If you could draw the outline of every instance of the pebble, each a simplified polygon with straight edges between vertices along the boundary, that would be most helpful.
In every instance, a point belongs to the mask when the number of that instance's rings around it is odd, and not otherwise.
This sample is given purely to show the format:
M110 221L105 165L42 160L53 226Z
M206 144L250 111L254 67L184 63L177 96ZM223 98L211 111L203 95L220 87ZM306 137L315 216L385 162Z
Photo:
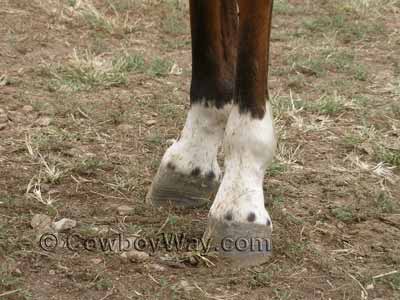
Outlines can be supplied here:
M13 274L16 275L22 275L22 271L18 268L16 268L13 270Z
M23 111L27 113L28 113L33 111L33 107L30 105L24 105L22 108Z
M40 126L43 127L49 126L52 120L50 119L52 118L46 117L39 117L41 118L37 119L35 123Z
M99 258L94 258L90 260L94 265L98 265L98 264L102 263L103 260Z
M166 271L166 268L165 267L158 264L150 264L149 267L153 269L153 270L158 272L162 272Z
M150 126L155 124L158 122L155 120L149 120L145 122L145 124Z
M186 280L181 280L179 284L179 285L185 292L189 292L194 289L194 287L190 285L188 281Z
M77 223L76 221L71 219L65 218L62 219L58 221L53 223L52 225L53 229L57 231L58 232L74 228L75 226L76 228Z
M123 216L125 215L129 215L134 209L135 208L125 205L123 205L117 208L118 214Z
M148 253L140 251L134 250L130 250L132 251L125 252L121 254L121 257L132 262L136 262L137 263L146 261L150 259L150 257Z
M176 141L176 139L169 139L166 141L166 145L169 146L173 145Z

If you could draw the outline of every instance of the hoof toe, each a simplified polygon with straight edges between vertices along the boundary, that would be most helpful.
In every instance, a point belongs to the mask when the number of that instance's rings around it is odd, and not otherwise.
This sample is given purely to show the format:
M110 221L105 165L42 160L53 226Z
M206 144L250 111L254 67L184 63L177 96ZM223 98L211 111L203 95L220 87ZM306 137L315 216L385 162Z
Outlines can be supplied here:
M167 207L172 206L182 208L194 208L206 205L212 198L215 194L219 186L219 182L215 180L215 178L196 176L181 174L169 168L159 169L156 175L146 197L146 203L150 204L156 207Z
M205 233L204 238L209 241L212 246L211 249L215 249L220 257L234 267L248 267L262 264L266 262L270 259L272 252L272 245L271 240L272 234L270 226L251 223L245 223L229 222L210 217L207 229Z

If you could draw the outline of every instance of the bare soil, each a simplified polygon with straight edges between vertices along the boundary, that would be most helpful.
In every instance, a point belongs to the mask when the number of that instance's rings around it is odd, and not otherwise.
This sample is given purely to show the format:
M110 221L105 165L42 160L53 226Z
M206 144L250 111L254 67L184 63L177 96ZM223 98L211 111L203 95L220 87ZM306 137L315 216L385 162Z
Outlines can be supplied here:
M188 238L201 238L207 222L208 207L195 210L157 210L144 205L145 195L168 143L179 136L188 106L190 75L190 36L186 1L89 0L0 0L0 299L301 299L400 299L400 50L400 1L312 1L301 0L275 1L270 76L270 90L279 137L279 152L265 179L266 204L274 223L272 259L264 265L243 270L225 269L217 258L200 255L194 251L150 251L148 259L131 262L114 251L71 251L63 247L46 252L38 245L38 229L31 228L31 220L35 214L49 215L55 221L65 218L76 220L78 224L63 235L74 233L84 237L154 237L160 232L185 233ZM125 215L121 215L117 208L123 205L133 208Z

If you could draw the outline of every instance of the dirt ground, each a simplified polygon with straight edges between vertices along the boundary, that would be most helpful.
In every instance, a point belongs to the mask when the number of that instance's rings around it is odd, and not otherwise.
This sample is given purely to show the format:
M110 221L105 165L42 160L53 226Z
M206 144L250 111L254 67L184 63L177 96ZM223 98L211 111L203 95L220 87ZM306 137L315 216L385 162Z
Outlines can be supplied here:
M72 251L62 246L46 252L37 242L44 229L30 221L36 214L48 215L53 222L65 218L77 221L76 226L61 233L59 238L74 233L84 238L99 237L112 238L119 234L131 239L157 236L161 233L185 233L188 238L201 238L207 222L208 207L195 210L155 210L144 205L145 195L163 153L173 138L177 138L182 127L187 109L190 78L190 42L187 1L121 0L0 0L0 299L337 299L400 299L400 0L339 0L335 1L275 0L270 81L270 90L279 137L278 152L265 180L266 204L274 224L273 242L274 250L270 261L261 266L240 270L222 268L217 258L192 251L168 251L164 249L136 259L123 257L120 252L97 249Z

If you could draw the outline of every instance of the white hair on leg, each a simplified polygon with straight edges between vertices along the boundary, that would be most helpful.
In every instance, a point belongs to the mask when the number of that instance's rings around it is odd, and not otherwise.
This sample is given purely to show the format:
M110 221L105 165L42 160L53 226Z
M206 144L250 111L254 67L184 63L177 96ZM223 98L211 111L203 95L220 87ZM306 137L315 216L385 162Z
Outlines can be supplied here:
M216 219L224 222L249 223L268 225L272 225L271 219L264 205L263 181L266 168L273 158L276 146L276 140L274 131L273 118L270 105L271 104L267 103L267 111L263 119L257 119L252 117L250 113L240 113L237 105L235 105L231 112L227 123L224 141L225 159L225 174L213 204L210 211L210 218Z
M222 143L227 119L232 105L226 105L221 110L211 106L207 107L203 104L197 103L191 106L180 139L171 146L166 152L162 160L161 167L169 165L173 165L176 171L180 173L189 175L193 172L198 172L200 176L208 176L213 173L217 180L221 172L217 162L217 155L219 147Z

